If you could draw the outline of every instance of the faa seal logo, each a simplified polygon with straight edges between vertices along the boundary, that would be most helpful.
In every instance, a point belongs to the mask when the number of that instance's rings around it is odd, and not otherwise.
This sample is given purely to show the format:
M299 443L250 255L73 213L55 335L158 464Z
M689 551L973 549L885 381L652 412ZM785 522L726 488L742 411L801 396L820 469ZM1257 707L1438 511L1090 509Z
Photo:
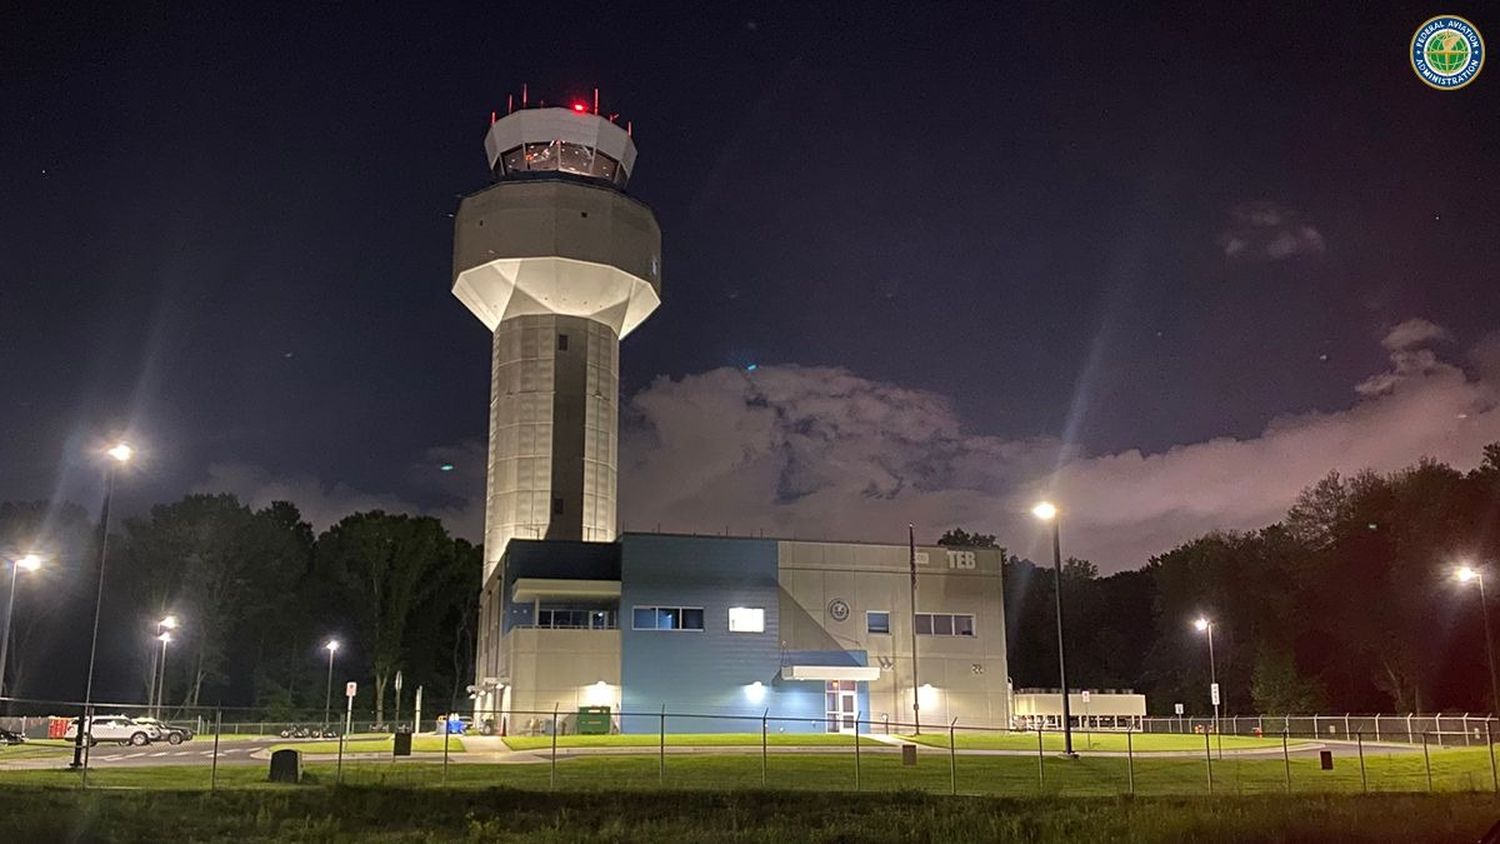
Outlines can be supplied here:
M1440 15L1425 22L1418 28L1411 42L1410 56L1413 69L1424 83L1439 90L1453 90L1466 86L1479 74L1484 61L1484 42L1476 28L1466 19L1453 15Z

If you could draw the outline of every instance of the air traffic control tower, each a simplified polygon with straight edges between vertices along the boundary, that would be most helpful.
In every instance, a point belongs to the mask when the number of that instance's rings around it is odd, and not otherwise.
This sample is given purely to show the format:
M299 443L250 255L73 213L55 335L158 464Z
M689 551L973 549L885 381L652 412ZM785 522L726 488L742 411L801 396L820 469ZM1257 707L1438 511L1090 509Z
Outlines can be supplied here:
M660 305L661 231L650 208L623 193L637 157L630 132L599 112L596 104L518 109L492 121L484 141L494 184L462 199L455 217L453 292L493 334L483 574L476 673L477 706L488 706L506 674L498 645L504 576L500 563L511 538L611 542L617 538L618 359L620 342Z

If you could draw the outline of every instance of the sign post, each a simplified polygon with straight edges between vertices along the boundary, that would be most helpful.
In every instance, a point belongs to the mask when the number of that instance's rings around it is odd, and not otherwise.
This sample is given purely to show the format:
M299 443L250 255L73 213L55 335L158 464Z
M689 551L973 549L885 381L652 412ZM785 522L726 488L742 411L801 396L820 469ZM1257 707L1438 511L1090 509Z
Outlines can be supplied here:
M1174 710L1179 722L1179 731L1186 732L1183 728L1182 719L1185 709L1184 704L1179 702L1174 704Z
M1092 749L1092 739L1091 708L1090 704L1091 700L1091 694L1089 690L1081 690L1081 696L1085 711L1085 718L1086 738L1089 749Z
M351 732L352 726L352 710L353 702L357 692L357 683L353 681L349 681L346 685L346 697L347 701L346 712L346 724L344 734L346 736Z
M398 669L394 678L395 702L393 732L399 730L400 726L400 713L401 695L403 683L403 678L402 671Z

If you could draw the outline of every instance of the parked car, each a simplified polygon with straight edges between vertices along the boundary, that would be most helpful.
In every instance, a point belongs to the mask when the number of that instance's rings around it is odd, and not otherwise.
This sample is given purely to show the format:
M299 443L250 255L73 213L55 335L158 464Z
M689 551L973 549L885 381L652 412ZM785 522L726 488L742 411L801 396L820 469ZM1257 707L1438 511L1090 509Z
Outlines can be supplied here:
M165 740L172 745L177 745L194 737L193 731L187 727L166 723L151 717L142 717L132 719L138 724L155 726L160 732Z
M85 737L91 747L102 741L139 746L144 746L163 737L159 728L153 725L139 723L128 717L121 715L113 716L95 716L85 731ZM72 739L77 737L79 719L74 719L69 725L63 737Z
M2 728L0 728L0 744L7 745L17 745L25 742L25 737L21 734Z

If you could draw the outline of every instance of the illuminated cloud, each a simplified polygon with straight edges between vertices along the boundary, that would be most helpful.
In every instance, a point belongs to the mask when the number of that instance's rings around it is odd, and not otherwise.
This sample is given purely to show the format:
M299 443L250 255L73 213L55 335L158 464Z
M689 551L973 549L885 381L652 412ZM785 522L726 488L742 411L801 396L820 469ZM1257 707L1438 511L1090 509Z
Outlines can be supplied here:
M1301 220L1295 211L1272 202L1257 201L1239 204L1229 211L1230 223L1219 239L1226 258L1262 261L1278 261L1296 256L1321 254L1324 250L1324 239L1315 227Z

